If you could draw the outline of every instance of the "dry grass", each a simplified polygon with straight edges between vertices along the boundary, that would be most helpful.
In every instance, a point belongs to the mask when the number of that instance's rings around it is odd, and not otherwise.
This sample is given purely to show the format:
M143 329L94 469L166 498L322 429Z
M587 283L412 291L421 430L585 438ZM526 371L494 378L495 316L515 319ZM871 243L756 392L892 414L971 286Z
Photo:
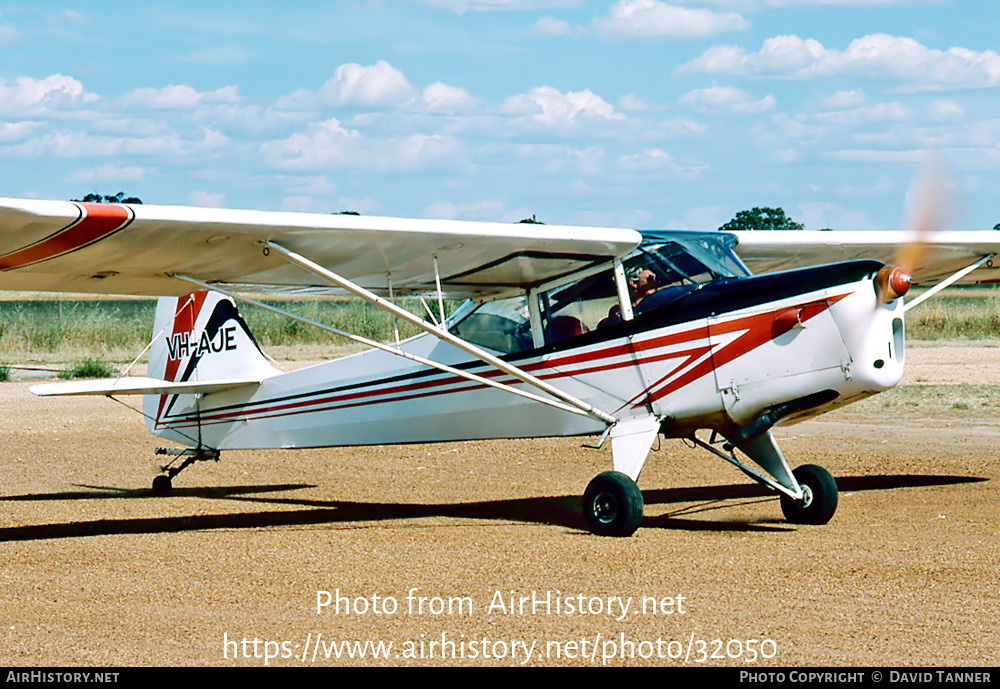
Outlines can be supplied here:
M977 411L1000 408L1000 387L993 385L950 384L946 385L930 384L901 385L859 403L859 409L911 410L929 413L947 411Z
M907 312L906 321L907 336L912 339L930 340L943 339L963 339L976 340L1000 337L1000 292L997 288L974 286L949 288Z
M152 336L152 325L156 300L129 298L69 299L62 297L47 299L33 293L18 301L8 294L0 299L0 361L8 363L29 361L54 363L90 359L119 362L127 362L143 349ZM259 343L277 358L324 358L355 348L350 340L250 305L242 305L241 310ZM355 300L306 298L294 300L275 300L282 308L307 318L378 341L388 341L396 336L392 318L378 308ZM398 302L405 308L423 316L423 308L417 300L406 299ZM400 321L398 325L400 337L410 337L418 332L415 327Z

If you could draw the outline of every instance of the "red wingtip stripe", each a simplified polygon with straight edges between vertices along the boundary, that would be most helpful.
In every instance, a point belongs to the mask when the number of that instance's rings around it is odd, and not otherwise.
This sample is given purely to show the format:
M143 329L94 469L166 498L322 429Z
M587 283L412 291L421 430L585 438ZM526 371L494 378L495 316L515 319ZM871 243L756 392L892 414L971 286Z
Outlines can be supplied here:
M129 224L134 216L133 211L126 206L111 204L75 203L81 211L80 218L53 234L35 243L0 256L0 270L7 270L22 267L54 258L77 250L113 234Z

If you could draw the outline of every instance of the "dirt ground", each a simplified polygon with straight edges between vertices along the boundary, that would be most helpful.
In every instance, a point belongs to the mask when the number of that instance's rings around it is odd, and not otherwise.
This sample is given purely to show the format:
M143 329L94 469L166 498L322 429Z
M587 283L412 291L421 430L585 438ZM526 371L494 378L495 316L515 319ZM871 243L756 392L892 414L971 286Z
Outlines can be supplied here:
M36 399L22 382L0 385L3 442L0 446L0 664L9 666L482 665L990 666L1000 660L1000 543L1000 346L915 345L907 352L909 371L903 387L844 410L775 432L790 464L821 463L836 476L841 490L839 511L828 526L793 526L783 522L778 502L728 465L679 441L665 441L652 455L639 482L647 503L644 524L631 539L594 538L583 530L578 498L592 476L610 466L609 452L586 449L573 439L224 454L221 462L194 466L175 480L173 496L156 499L149 491L157 445L136 413L108 399Z

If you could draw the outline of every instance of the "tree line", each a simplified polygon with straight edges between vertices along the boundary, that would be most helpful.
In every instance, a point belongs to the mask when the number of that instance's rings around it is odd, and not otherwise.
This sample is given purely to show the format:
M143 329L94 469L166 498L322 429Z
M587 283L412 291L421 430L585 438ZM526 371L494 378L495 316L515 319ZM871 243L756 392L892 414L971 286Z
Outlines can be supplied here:
M127 196L121 191L114 195L102 195L95 193L88 194L81 199L70 199L75 202L94 203L125 204L142 205L141 199L131 196Z

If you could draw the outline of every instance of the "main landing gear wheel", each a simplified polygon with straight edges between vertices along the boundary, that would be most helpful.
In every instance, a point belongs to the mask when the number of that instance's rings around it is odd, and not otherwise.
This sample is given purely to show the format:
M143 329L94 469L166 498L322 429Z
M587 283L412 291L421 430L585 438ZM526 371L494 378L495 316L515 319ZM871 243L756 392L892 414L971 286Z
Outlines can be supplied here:
M642 521L644 505L643 497L635 482L629 477L621 472L610 471L599 474L589 484L583 496L583 512L588 526L595 535L626 537L634 533Z
M838 500L838 489L835 481L831 474L821 467L814 465L803 465L794 470L793 474L801 487L805 495L803 500L797 501L783 494L780 499L782 512L789 523L820 525L828 523L836 511Z

